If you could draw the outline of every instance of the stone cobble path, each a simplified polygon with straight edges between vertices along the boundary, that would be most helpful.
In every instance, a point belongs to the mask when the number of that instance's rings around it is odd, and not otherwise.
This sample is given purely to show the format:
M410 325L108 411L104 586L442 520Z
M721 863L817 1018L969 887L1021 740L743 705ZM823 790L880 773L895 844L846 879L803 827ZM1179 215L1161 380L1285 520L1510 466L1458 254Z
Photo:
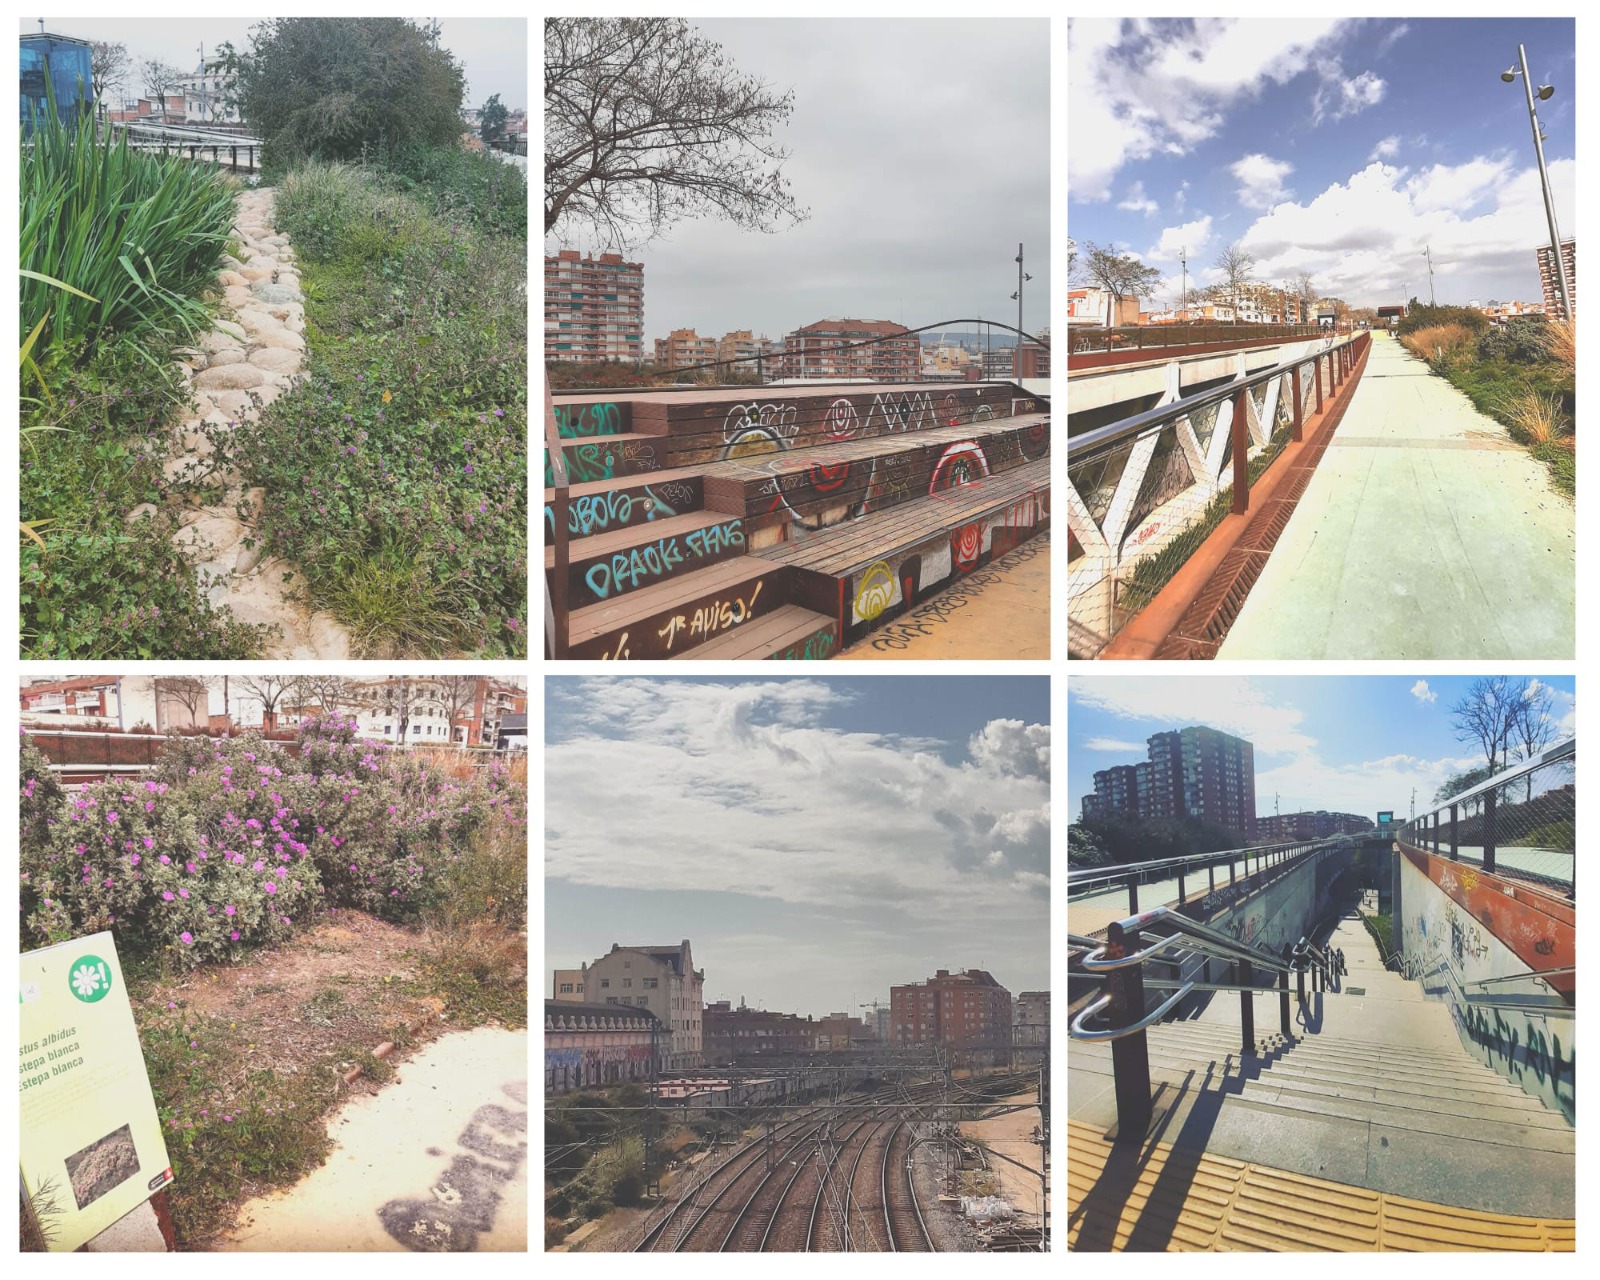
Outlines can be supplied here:
M193 505L183 513L174 541L202 577L213 605L230 609L238 621L280 628L263 655L270 659L333 659L351 657L350 635L330 614L310 610L296 598L291 582L296 566L266 556L253 527L266 495L260 488L245 489L236 470L217 471L209 433L224 432L243 418L249 420L293 385L305 361L304 306L294 250L273 224L274 190L256 187L239 193L233 235L238 244L237 256L224 255L218 277L224 314L197 345L177 351L191 394L191 407L175 429L182 447L163 467L169 484L224 484L224 496L215 505ZM130 521L151 508L147 503L130 514Z

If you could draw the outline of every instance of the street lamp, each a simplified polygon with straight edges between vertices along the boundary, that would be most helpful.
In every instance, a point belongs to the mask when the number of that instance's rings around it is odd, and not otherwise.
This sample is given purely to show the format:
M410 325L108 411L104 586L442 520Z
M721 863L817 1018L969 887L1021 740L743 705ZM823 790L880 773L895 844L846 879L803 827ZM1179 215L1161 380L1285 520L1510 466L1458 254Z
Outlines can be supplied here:
M1018 290L1011 295L1011 299L1018 302L1017 336L1015 342L1014 352L1020 351L1020 345L1022 341L1023 323L1023 288L1025 282L1032 279L1031 275L1025 274L1023 268L1024 261L1023 244L1019 243L1019 251L1015 261L1018 266ZM1014 374L1016 364L1014 355Z
M1544 137L1536 112L1535 97L1540 101L1548 101L1554 92L1553 86L1541 85L1536 92L1531 84L1524 45L1518 44L1518 63L1500 74L1503 82L1512 83L1520 75L1523 79L1530 122L1533 134L1545 208L1551 240L1551 249L1564 318L1570 321L1575 318L1570 295L1553 201L1542 144Z

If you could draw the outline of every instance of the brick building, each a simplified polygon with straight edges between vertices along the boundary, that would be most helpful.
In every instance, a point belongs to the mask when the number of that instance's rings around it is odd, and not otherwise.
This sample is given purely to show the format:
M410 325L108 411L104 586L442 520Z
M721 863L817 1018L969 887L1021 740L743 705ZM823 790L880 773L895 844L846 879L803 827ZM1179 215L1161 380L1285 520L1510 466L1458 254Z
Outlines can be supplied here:
M1013 1042L1018 1045L1041 1045L1049 1043L1050 1019L1050 991L1019 992L1013 1010Z
M694 970L690 943L686 938L679 945L627 947L614 943L609 953L577 970L554 970L555 1000L648 1009L662 1023L662 1068L677 1071L703 1064L703 971Z
M654 343L654 364L659 369L682 369L709 363L718 359L718 340L710 337L700 338L693 328L672 330L665 339L656 339Z
M625 262L619 253L604 253L598 258L580 256L576 250L564 250L545 258L545 356L546 360L598 361L635 361L643 359L643 263Z
M891 1014L892 1042L897 1046L936 1044L953 1048L1005 1047L1011 1045L1011 995L987 971L974 969L954 974L941 969L928 981L891 987Z
M1249 742L1206 726L1191 726L1181 730L1158 733L1147 739L1147 760L1134 765L1114 766L1094 773L1095 793L1083 798L1083 818L1119 812L1141 818L1195 818L1230 829L1246 839L1256 834L1253 746Z
M1362 815L1321 811L1304 811L1295 813L1257 816L1254 835L1261 840L1286 840L1319 839L1341 834L1352 834L1370 830L1375 826L1372 820Z
M921 346L919 338L901 325L881 320L827 319L804 326L786 337L780 364L782 376L789 378L861 378L881 382L915 382L921 377ZM836 349L847 344L861 343L880 338L888 340L844 350Z
M1563 314L1559 284L1554 265L1554 258L1549 245L1540 245L1537 250L1537 259L1541 284L1543 292L1545 314L1553 318L1561 318ZM1566 238L1561 243L1561 257L1565 269L1568 290L1574 313L1578 303L1578 297L1575 256L1575 238Z
M1014 376L1018 379L1047 379L1051 377L1050 348L1035 342L1023 340L1019 342L1014 351Z
M742 1057L812 1053L816 1047L817 1025L813 1018L749 1008L743 1004L734 1009L727 1000L706 1004L704 1011L704 1049L707 1062L723 1062Z

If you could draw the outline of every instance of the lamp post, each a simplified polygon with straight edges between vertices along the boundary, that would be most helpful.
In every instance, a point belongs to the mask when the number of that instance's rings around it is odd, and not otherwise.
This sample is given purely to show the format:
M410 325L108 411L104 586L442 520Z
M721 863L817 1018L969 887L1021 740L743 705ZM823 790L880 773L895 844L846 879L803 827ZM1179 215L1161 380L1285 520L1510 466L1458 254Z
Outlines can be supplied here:
M1033 277L1025 274L1023 267L1024 261L1023 244L1019 242L1019 251L1015 261L1018 266L1018 290L1010 297L1018 302L1017 336L1014 340L1013 376L1018 376L1020 349L1024 327L1023 322L1023 291L1024 283Z
M1524 83L1528 111L1533 134L1553 257L1553 266L1558 284L1564 319L1573 320L1574 316L1545 158L1542 145L1543 135L1537 115L1535 101L1547 101L1554 93L1553 86L1543 85L1535 92L1531 84L1524 45L1518 44L1518 64L1501 73L1502 82L1511 83L1520 75Z
M1427 263L1427 267L1430 290L1430 307L1436 306L1436 301L1434 292L1433 273L1433 269L1431 263L1431 246L1425 246L1425 259Z

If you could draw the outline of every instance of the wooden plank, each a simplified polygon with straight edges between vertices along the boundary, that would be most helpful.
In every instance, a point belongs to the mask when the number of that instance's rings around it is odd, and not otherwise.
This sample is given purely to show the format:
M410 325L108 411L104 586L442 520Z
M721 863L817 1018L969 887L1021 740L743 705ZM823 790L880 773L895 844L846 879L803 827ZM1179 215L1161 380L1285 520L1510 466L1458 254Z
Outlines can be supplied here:
M569 487L568 532L573 540L584 539L605 531L650 523L665 517L684 515L700 509L704 501L703 481L699 473L691 471L663 471L641 476L626 476ZM546 542L554 535L553 490L546 490L544 512ZM546 565L552 558L547 551Z
M836 627L832 619L790 603L754 622L675 655L673 660L765 660L797 648L802 648L820 631L831 639L814 647L826 651L818 656L830 655L836 646L832 640Z
M634 591L618 598L572 611L570 656L577 658L645 659L667 658L705 640L750 622L788 603L789 568L760 557L746 555Z
M569 587L574 607L621 596L744 554L747 545L743 518L695 511L685 516L667 518L645 525L634 525L578 541L571 549ZM554 570L554 548L545 549L546 570Z

